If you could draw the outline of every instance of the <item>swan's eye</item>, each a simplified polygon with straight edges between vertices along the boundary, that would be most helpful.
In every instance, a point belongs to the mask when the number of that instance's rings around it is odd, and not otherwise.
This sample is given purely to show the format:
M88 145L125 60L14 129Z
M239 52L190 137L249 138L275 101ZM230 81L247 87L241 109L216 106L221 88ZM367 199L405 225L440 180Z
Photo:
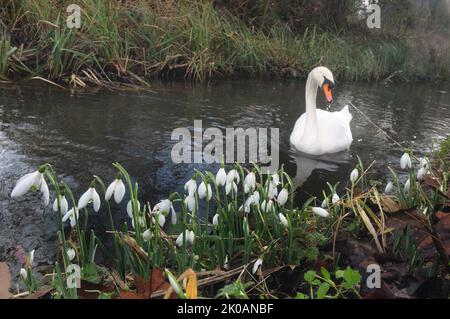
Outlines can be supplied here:
M324 81L322 85L323 87L326 83L330 89L334 89L335 84L334 83L334 82L325 77L324 76Z

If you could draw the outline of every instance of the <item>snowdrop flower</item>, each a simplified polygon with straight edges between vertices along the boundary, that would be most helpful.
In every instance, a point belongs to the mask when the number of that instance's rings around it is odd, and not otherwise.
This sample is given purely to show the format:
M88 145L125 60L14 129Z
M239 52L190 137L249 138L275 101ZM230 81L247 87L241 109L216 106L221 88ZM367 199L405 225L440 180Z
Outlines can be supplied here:
M161 228L165 226L164 225L166 221L166 220L165 216L161 213L157 213L156 216L157 216L159 225Z
M394 186L392 181L389 181L386 186L384 192L386 194L388 194L392 192Z
M204 199L204 198L208 197L207 200L210 200L212 196L212 191L210 183L209 185L208 183L206 187L206 185L204 182L203 180L202 182L198 188L198 195L200 199Z
M274 174L272 174L271 177L271 183L272 183L276 186L280 184L279 177L280 176L276 173Z
M189 196L194 196L194 194L197 188L196 180L195 179L191 179L185 183L184 188L184 189L188 191Z
M326 208L328 205L328 198L326 198L322 201L321 206L321 208Z
M424 166L423 166L418 170L417 174L417 178L419 181L423 181L428 172L426 167Z
M404 194L409 193L410 189L410 179L408 178L404 185L404 193L406 193Z
M185 199L185 204L190 212L194 212L195 210L195 197L193 196L187 196Z
M254 205L259 206L260 200L260 196L259 191L255 191L255 193L254 191L252 195L253 199L253 204L256 204Z
M284 206L287 201L288 197L288 190L285 188L283 188L279 194L277 198L277 201L280 206Z
M233 169L228 172L226 180L226 184L229 184L236 180L236 183L239 183L240 179L238 172L234 169Z
M277 184L272 182L269 185L268 197L269 199L273 199L274 197L278 195L278 193Z
M135 218L136 218L137 221L140 227L144 227L145 225L145 217L143 216L136 216L136 217L131 220L133 229L136 229L135 220Z
M126 209L127 213L130 218L133 218L133 214L132 201L130 201L132 200L128 201ZM136 202L137 210L140 211L140 202L138 201Z
M262 258L258 258L254 264L253 266L252 273L253 274L255 274L258 269L262 264L263 263L263 259Z
M183 245L183 234L185 234L185 239L186 243L193 244L195 239L195 235L193 231L187 230L185 230L185 232L180 234L177 238L175 243L178 247L182 247Z
M279 213L279 218L280 222L283 226L288 227L288 221L286 217L281 213Z
M27 260L29 266L32 267L34 260L35 250L33 249L30 253L28 258L28 262Z
M142 234L142 237L145 242L149 242L151 240L152 236L151 230L149 229L145 230Z
M77 221L79 217L79 213L78 209L72 208L62 217L62 221L63 223L70 219L70 224L73 229L76 225Z
M273 201L271 200L267 200L269 201L264 200L261 205L261 210L262 208L263 212L267 213L272 211L273 209Z
M359 172L357 168L353 169L350 175L350 180L353 185L357 180L359 176Z
M430 167L429 160L426 158L421 158L419 162L420 167L425 168L427 171Z
M215 214L212 221L213 226L218 226L219 216L219 214Z
M78 209L80 210L84 208L91 202L93 203L93 207L95 212L98 212L100 208L100 198L97 192L94 187L90 187L80 198L78 202Z
M230 192L233 188L233 191L236 195L237 191L237 186L235 182L230 182L232 183L227 183L225 187L226 195L229 195Z
M160 203L156 204L152 212L152 213L159 212L164 213L171 214L171 220L172 224L176 224L177 220L177 216L175 211L171 200L167 199L160 201Z
M325 218L329 216L329 215L328 211L320 207L313 207L312 210L313 213L321 217L325 217Z
M176 277L168 270L166 268L165 272L171 286L176 295L180 296L183 295L182 287L181 286L177 281Z
M334 193L332 197L332 204L335 204L339 202L340 198L338 194Z
M64 215L67 213L68 209L68 202L65 196L64 195L60 195L60 202L61 214ZM58 211L58 201L56 198L53 203L53 211L56 212Z
M19 179L11 193L11 197L14 198L22 196L29 191L33 189L39 189L42 194L42 198L44 202L45 206L47 206L50 200L49 195L49 189L44 177L43 170L41 169L34 172L26 174Z
M241 205L238 210L238 211L242 212L242 211L246 213L250 213L250 205L249 207L246 203L245 205Z
M225 170L222 166L218 171L216 175L216 182L218 186L224 186L226 183L227 179L227 175Z
M75 250L73 248L69 248L67 251L67 255L69 259L69 261L71 261L75 258L76 254Z
M108 187L105 194L105 200L108 202L114 193L114 199L117 204L119 204L122 200L125 194L125 186L121 179L120 178L116 178Z
M409 154L408 153L404 153L401 157L400 162L400 167L403 169L407 168L411 168L412 166L412 162Z
M26 269L22 268L20 270L20 275L25 282L27 279L28 274L27 273Z
M253 191L256 187L256 177L254 172L251 172L245 177L244 182L244 192L247 193L250 191Z

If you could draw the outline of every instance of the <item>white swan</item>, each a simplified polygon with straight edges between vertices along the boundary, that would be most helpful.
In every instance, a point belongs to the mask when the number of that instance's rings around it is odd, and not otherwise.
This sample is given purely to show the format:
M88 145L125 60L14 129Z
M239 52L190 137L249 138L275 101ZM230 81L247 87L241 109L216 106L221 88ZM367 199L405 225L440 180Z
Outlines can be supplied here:
M321 66L313 69L309 74L306 84L306 90L305 94L306 102L306 111L296 122L290 137L290 142L298 151L313 155L320 155L330 153L334 153L345 150L349 148L353 140L352 134L350 128L350 122L352 118L347 105L340 111L336 112L330 112L319 109L316 109L316 99L318 87L321 87L328 103L333 102L332 93L334 86L334 81L332 72L326 67Z

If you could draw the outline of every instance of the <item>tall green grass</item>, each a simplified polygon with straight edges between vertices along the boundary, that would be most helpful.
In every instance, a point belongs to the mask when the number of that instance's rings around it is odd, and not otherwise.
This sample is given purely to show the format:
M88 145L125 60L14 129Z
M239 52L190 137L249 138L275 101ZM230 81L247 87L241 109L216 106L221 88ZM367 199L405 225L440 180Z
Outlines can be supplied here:
M377 37L367 40L357 40L348 35L322 31L315 27L293 32L288 25L275 23L261 30L253 28L224 9L218 9L209 1L188 0L174 1L113 1L83 0L78 3L82 10L82 29L69 31L66 26L66 8L72 1L45 1L13 0L0 12L2 36L1 40L0 77L12 79L21 76L34 75L57 81L67 81L73 77L98 83L116 81L144 84L154 77L165 78L184 77L191 80L203 81L212 77L255 76L270 74L280 77L303 77L316 65L323 64L331 68L338 78L346 80L379 81L397 73L406 79L428 78L436 76L447 77L449 72L444 65L434 65L416 69L414 61L414 53L402 42ZM22 48L27 53L17 57L17 48Z

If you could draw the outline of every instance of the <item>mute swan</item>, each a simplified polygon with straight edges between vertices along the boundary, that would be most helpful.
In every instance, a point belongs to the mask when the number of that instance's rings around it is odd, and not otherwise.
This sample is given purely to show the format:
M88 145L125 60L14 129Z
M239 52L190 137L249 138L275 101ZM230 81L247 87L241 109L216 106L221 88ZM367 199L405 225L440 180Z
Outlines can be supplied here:
M333 102L332 91L334 87L334 81L332 72L326 67L321 66L313 69L309 74L306 84L306 90L305 94L306 104L306 111L296 122L290 137L290 142L298 151L312 155L319 155L339 152L349 148L353 140L350 128L350 122L352 118L347 105L340 111L336 112L330 112L319 109L316 109L316 99L318 87L321 87L328 103Z

